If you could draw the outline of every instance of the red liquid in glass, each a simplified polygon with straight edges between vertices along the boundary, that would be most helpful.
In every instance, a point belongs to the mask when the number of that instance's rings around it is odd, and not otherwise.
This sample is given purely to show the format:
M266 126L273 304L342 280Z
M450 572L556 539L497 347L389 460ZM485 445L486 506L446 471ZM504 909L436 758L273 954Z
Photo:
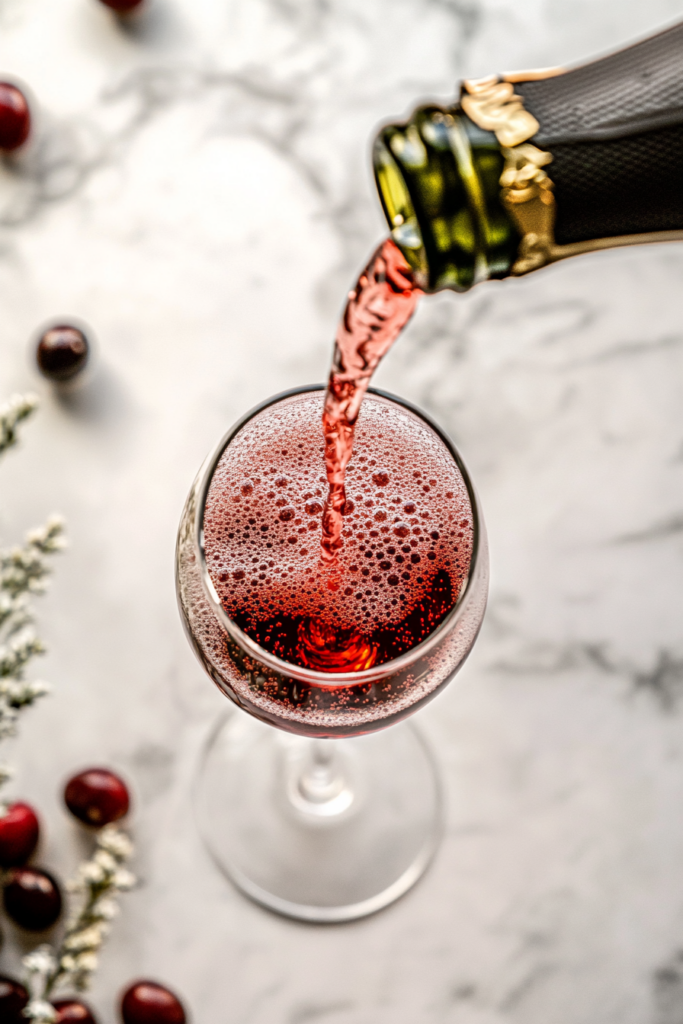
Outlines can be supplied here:
M452 609L469 571L473 540L473 516L466 485L450 450L425 422L400 407L368 396L355 428L354 459L346 465L346 495L341 522L342 545L331 563L320 560L320 539L326 486L324 445L319 426L323 395L311 392L266 409L249 420L233 438L216 466L207 497L204 520L204 548L210 576L227 615L261 647L288 663L327 673L356 672L394 659L423 641ZM367 377L356 389L366 391Z
M423 292L415 286L410 268L401 252L391 239L387 239L376 251L348 298L337 332L332 369L330 373L323 414L326 471L329 487L322 524L321 556L325 562L333 561L342 545L342 523L344 506L346 501L345 474L353 449L355 427L363 398L373 373L412 315L416 305Z

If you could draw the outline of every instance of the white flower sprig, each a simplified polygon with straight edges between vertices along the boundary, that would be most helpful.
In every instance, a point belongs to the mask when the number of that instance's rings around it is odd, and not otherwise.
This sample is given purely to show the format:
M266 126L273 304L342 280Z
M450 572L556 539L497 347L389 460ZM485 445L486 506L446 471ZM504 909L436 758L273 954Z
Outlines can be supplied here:
M22 1014L37 1024L52 1024L56 1019L56 1011L50 1002L46 998L47 991L50 978L57 968L57 963L51 947L47 945L41 945L23 957L22 961L24 968L27 987L30 997L29 1001Z
M15 734L20 711L50 691L48 685L39 681L28 681L23 677L26 667L33 657L45 651L33 628L34 619L30 597L44 592L50 569L48 557L64 548L64 525L61 517L52 516L44 526L29 532L23 545L0 551L0 740ZM18 442L18 425L30 416L38 406L38 399L32 394L12 396L0 409L0 456ZM10 767L0 763L0 788L8 781L12 774Z
M18 424L30 416L38 406L37 396L30 394L17 394L10 397L8 401L0 407L0 455L9 448L17 443L17 430Z
M48 557L64 549L64 524L60 517L52 516L43 527L31 531L27 534L24 545L0 551L0 740L15 733L19 712L50 691L45 682L25 680L24 675L27 665L35 656L43 653L45 648L33 629L34 617L30 597L44 591L51 568L48 563ZM11 770L5 765L0 765L0 787L11 777Z
M80 906L70 918L60 945L56 952L49 946L41 946L24 957L23 962L30 1001L23 1014L39 1024L51 1024L56 1017L48 999L56 988L68 986L80 991L87 989L92 973L97 969L99 950L114 918L118 912L116 897L119 893L131 889L137 880L125 865L133 853L133 846L127 835L115 825L107 825L97 833L95 854L81 865L75 879L67 886L70 891L81 895Z

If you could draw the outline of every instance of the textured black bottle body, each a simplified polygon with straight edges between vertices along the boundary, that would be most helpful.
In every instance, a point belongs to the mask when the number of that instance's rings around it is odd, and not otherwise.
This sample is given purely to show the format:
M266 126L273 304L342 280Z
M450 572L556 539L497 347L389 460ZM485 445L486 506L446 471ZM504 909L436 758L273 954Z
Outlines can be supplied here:
M607 57L569 71L528 73L502 77L497 81L508 82L527 113L535 118L537 130L524 141L553 158L544 168L552 182L555 203L554 238L558 253L547 262L572 252L559 253L561 247L581 249L580 243L622 238L683 231L683 23ZM430 230L429 217L424 215L420 175L402 167L394 144L392 156L414 204L417 222L429 249ZM467 274L454 286L434 265L423 282L429 292L447 286L462 290L477 278ZM473 116L466 102L469 83L464 83L462 103L441 110L470 129L464 107ZM498 201L512 223L511 232L515 245L521 240L520 228L500 193ZM499 277L522 272L512 259L508 268L495 268L484 276ZM396 214L390 219L385 186L377 175L380 194L392 228L396 228ZM489 143L505 155L511 153L491 131ZM421 123L418 112L408 125ZM379 139L390 140L386 129ZM399 229L397 243L404 249ZM431 264L441 259L431 254ZM409 259L415 254L404 248ZM389 126L403 130L408 126ZM481 124L473 129L482 132Z
M515 91L523 97L525 107L537 120L541 127L531 143L553 154L551 173L557 198L556 241L562 245L594 238L683 229L683 23L627 49L555 77L515 84Z

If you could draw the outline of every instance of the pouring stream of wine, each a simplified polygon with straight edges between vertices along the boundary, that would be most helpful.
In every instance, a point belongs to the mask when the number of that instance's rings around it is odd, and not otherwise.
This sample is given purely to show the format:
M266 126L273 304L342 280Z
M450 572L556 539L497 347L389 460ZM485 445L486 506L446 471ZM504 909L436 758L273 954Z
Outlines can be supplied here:
M322 520L321 558L324 562L332 563L342 545L343 517L347 500L345 490L345 471L352 454L355 426L363 398L375 369L409 320L423 292L415 286L411 269L399 249L391 239L387 239L378 248L350 293L337 331L332 367L329 378L322 419L325 444L325 461L329 489Z

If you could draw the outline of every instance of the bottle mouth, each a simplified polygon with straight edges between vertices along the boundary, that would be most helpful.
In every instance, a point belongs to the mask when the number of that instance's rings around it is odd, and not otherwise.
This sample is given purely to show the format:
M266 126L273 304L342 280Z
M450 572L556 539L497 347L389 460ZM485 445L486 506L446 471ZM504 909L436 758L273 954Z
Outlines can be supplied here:
M517 254L519 234L501 202L499 181L504 165L504 158L495 135L479 128L457 107L445 108L433 104L418 108L407 123L386 125L378 134L373 151L374 172L380 198L393 239L412 268L417 285L427 293L447 289L465 291L478 281L507 276Z
M388 127L377 138L374 146L373 159L375 178L381 201L393 240L401 250L412 269L418 286L424 290L429 278L429 266L423 238L415 208L401 166L393 156L390 139L400 137L391 135Z

